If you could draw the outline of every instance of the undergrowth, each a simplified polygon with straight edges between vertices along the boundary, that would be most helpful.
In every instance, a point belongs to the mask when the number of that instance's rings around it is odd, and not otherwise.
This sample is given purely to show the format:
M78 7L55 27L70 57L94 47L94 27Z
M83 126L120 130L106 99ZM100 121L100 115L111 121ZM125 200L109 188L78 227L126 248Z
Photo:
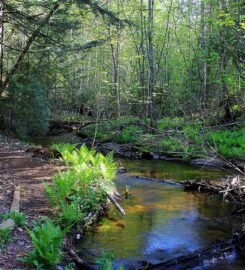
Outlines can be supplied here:
M29 252L28 256L24 260L25 262L33 266L37 269L51 269L55 267L61 260L62 256L61 249L63 241L63 233L58 225L55 225L51 220L46 220L39 223L35 223L32 230L27 229L31 239L33 245L33 249Z
M244 158L245 156L245 128L240 128L242 129L222 130L210 132L207 133L206 136L207 141L212 145L217 152L227 158Z
M10 229L6 228L1 228L0 231L0 249L4 244L4 243L8 241L9 239L10 233L11 233Z
M83 145L79 150L72 145L66 144L60 145L52 145L53 148L61 153L63 163L65 163L68 169L59 173L52 178L52 185L44 184L52 206L53 206L56 214L54 221L46 220L40 223L36 223L33 230L28 230L30 236L33 244L34 248L24 260L37 269L50 269L46 267L52 267L59 263L62 257L61 248L64 236L76 225L87 227L86 223L88 216L99 211L105 202L106 198L106 193L114 190L114 185L112 181L116 173L116 167L111 154L104 156L93 149L89 150Z

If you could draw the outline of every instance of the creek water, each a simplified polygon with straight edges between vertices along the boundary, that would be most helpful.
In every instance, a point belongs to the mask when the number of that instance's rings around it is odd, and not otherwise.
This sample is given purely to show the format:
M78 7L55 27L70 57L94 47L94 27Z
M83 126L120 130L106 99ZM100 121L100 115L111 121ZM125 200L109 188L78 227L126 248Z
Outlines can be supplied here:
M175 181L190 179L216 179L224 176L225 172L218 170L205 170L182 163L176 163L164 161L127 161L119 160L118 162L127 168L130 175L119 175L115 181L118 190L122 193L125 191L125 185L129 186L130 195L128 199L122 201L121 205L125 209L126 215L122 217L112 206L107 217L103 218L100 222L89 231L79 245L81 256L88 260L93 261L95 257L99 257L105 252L111 252L115 257L115 268L122 263L127 270L138 260L146 260L152 262L157 262L161 260L166 260L179 255L184 255L199 248L206 247L218 239L220 240L228 238L231 234L231 221L225 217L231 210L230 205L215 197L196 192L184 192L181 187L168 185L157 182L153 182L139 179L133 176L136 175L164 179L171 179ZM225 258L205 263L200 269L244 269L244 263L237 260L235 254L230 254Z

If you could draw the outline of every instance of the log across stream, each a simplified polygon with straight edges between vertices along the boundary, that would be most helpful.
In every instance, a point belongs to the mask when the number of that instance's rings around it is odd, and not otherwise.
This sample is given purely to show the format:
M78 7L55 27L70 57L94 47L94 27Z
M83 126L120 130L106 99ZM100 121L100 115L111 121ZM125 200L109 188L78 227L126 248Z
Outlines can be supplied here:
M78 245L81 257L89 261L93 261L95 257L99 257L104 252L112 252L115 257L115 267L123 264L126 269L143 269L148 265L149 269L188 269L188 267L180 268L186 260L186 265L190 264L189 269L193 269L194 265L198 265L202 259L198 260L198 254L194 252L203 251L203 260L206 264L197 269L211 269L215 264L215 269L242 269L245 265L237 258L233 243L232 230L235 220L227 218L232 210L231 205L215 197L197 192L186 192L177 182L191 178L201 179L205 176L216 178L224 176L223 172L202 170L181 164L160 161L156 166L156 161L136 161L128 161L122 165L129 168L132 174L139 174L145 178L126 175L120 175L115 181L120 192L124 193L126 184L129 188L129 197L120 203L127 214L123 217L113 206L108 215L108 217L104 218L90 230ZM159 179L172 179L171 183L157 181L153 183L148 179L157 177ZM214 246L217 254L211 261L206 260L214 251ZM164 266L163 262L168 263L171 267ZM176 262L171 259L180 256ZM131 162L131 170L127 163Z

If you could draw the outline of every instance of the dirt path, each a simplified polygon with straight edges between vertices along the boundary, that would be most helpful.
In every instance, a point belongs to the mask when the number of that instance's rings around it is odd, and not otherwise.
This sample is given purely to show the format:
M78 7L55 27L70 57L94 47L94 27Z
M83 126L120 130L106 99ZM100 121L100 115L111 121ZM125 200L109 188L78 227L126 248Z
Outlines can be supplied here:
M11 143L7 143L2 141L0 143L0 213L4 213L9 211L13 196L15 186L20 185L21 189L21 194L20 211L26 214L29 222L33 219L36 219L42 215L48 215L50 211L48 201L43 186L42 181L50 182L51 178L61 167L59 164L32 157L31 154L25 152L26 146L23 146L15 141ZM19 228L12 232L12 236L10 241L2 247L0 247L0 270L15 269L29 269L22 266L15 258L22 256L27 253L31 246L29 239L25 231Z

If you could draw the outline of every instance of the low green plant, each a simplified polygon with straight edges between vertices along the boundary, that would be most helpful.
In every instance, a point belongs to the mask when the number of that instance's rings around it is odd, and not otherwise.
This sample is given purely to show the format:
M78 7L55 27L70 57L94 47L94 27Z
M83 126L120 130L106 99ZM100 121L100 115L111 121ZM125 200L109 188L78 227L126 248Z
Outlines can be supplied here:
M68 170L69 171L61 172L52 178L53 182L51 186L44 184L46 190L49 196L51 204L54 205L61 202L66 201L66 200L72 193L77 181L78 181L77 175L72 171Z
M62 159L69 166L69 170L60 173L54 177L52 185L45 184L45 187L50 199L50 202L56 207L59 212L59 216L58 220L63 228L70 227L82 220L86 213L97 211L105 201L105 196L106 192L110 192L113 187L112 179L113 179L116 173L116 166L113 160L112 154L104 156L93 149L90 150L83 146L79 149L71 147L66 144L64 145L54 145L55 149L61 153Z
M84 212L82 212L80 204L74 202L72 203L62 203L60 206L60 215L58 219L59 223L63 225L66 230L68 230L78 222L84 217Z
M225 157L230 158L234 157L239 158L244 158L245 154L245 128L240 128L242 129L222 130L212 132L208 132L206 135L206 140L217 150L219 154L223 155Z
M195 123L193 124L185 124L183 128L184 134L185 139L189 141L193 142L197 145L201 145L203 141L202 136L201 138L200 133L201 125L199 123Z
M159 144L160 149L164 151L182 151L182 146L180 142L179 142L177 138L171 137L173 138L166 138L160 141Z
M32 230L27 229L31 239L33 245L33 249L29 253L23 260L38 269L51 269L61 261L61 250L63 239L63 234L59 226L57 226L51 221L48 219L40 224L36 223Z
M157 125L158 129L162 130L171 129L177 129L177 127L179 127L183 125L183 123L184 123L182 118L178 117L170 118L171 117L166 117L164 118L163 118L157 121Z
M5 219L5 220L10 218L11 219L14 221L16 226L20 227L26 225L27 222L26 217L24 214L24 213L19 212L15 211L13 211L2 215L3 219Z
M103 252L105 253L102 253L101 257L100 257L96 260L96 264L98 264L100 270L113 270L113 266L112 263L115 258L115 257L112 253L108 252Z
M136 142L139 138L139 137L142 133L142 129L141 129L137 126L130 125L130 126L123 128L123 130L122 131L117 133L113 139L115 142L120 143L129 143Z
M96 193L94 189L90 187L85 195L82 199L82 203L81 206L83 211L86 212L93 212L98 210L102 207L101 206L105 200L105 194L103 191L99 191L99 188L96 188Z
M1 228L0 231L0 246L1 246L6 242L7 242L8 239L9 241L9 236L11 231L9 230L11 229L5 228Z

